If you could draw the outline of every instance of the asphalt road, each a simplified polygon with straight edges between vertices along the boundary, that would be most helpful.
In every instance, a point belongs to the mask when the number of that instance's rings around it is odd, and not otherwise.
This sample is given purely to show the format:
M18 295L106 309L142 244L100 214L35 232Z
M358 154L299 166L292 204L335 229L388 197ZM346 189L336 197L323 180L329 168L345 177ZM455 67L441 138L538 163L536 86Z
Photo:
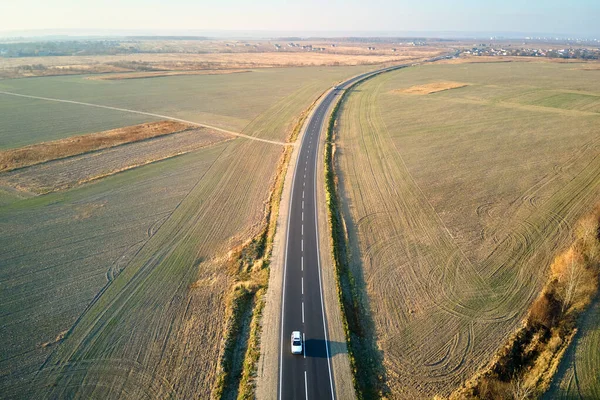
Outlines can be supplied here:
M286 243L281 312L280 353L278 399L335 399L335 389L330 359L332 355L328 339L322 292L321 272L319 262L318 233L316 217L316 187L317 153L320 133L328 122L328 112L331 106L343 92L347 88L354 83L375 74L408 66L408 64L392 67L359 75L339 85L327 95L319 105L309 121L301 145L294 172ZM291 333L296 330L301 332L304 338L304 355L291 355Z

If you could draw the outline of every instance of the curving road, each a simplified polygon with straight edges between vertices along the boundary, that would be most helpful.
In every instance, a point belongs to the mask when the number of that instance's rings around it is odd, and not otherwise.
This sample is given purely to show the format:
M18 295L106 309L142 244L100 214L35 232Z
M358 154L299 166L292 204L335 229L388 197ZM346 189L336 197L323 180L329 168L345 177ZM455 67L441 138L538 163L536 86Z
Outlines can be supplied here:
M321 132L326 127L330 109L345 89L357 82L379 73L410 66L406 64L391 67L359 75L339 85L327 94L318 106L307 124L298 155L293 178L288 219L288 228L285 248L281 312L278 399L335 399L335 390L324 308L319 257L316 199L317 152ZM297 330L303 334L305 346L303 355L291 355L290 333ZM443 57L427 60L434 61Z

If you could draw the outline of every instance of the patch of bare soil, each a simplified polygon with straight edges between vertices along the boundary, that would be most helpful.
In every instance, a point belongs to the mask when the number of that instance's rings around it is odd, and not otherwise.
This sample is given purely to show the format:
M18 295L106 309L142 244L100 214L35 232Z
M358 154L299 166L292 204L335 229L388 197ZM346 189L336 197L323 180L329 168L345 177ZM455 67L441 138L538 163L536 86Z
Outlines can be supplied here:
M405 89L395 90L394 93L401 93L410 94L425 95L453 89L469 86L465 83L454 82L448 81L443 82L436 82L428 84L422 85L413 86Z
M68 138L31 145L15 149L0 151L0 172L12 170L45 162L68 157L150 138L182 131L191 127L186 124L174 121L160 121L124 127L90 134L74 136Z

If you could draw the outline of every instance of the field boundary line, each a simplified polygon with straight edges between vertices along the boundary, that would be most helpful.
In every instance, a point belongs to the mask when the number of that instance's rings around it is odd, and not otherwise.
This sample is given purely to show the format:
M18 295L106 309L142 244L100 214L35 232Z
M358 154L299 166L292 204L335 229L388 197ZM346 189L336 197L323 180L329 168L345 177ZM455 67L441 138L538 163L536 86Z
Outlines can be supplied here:
M0 94L33 99L49 101L72 104L118 111L142 115L145 115L188 124L199 127L207 128L234 136L262 142L267 143L285 146L294 146L296 143L288 143L260 138L228 130L210 125L195 122L174 117L153 113L116 107L78 101L52 98L22 94L6 91L0 91Z

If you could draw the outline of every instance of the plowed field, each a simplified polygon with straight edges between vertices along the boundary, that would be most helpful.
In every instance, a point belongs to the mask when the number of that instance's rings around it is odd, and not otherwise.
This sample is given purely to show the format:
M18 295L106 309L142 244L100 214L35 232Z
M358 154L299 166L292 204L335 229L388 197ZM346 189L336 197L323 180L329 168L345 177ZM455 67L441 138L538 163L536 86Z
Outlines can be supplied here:
M568 65L522 63L419 66L382 75L356 87L342 108L336 142L336 161L350 243L352 271L367 300L361 306L368 310L376 328L371 333L381 349L391 398L427 398L437 394L447 394L486 363L520 322L532 300L536 297L554 255L570 242L572 224L600 198L600 82ZM461 82L468 86L421 96L400 93L407 88L442 81Z

